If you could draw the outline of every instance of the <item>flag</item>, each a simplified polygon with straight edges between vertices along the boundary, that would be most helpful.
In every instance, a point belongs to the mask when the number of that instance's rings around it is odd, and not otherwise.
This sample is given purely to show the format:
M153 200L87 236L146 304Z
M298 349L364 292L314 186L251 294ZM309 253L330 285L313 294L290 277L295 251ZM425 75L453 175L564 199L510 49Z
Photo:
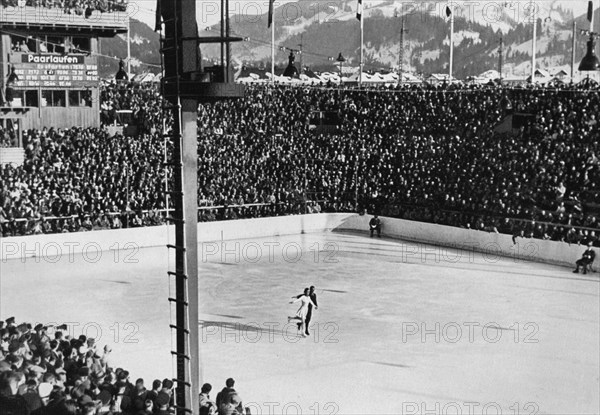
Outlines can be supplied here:
M269 0L268 22L268 27L270 28L273 22L274 5L274 1L276 0Z
M447 6L446 9L446 16L449 18L452 14L452 12L449 6Z
M362 19L363 9L363 5L362 0L358 0L357 10L357 14L356 16L359 21Z
M594 6L593 1L590 0L588 4L588 8L587 19L590 23L591 22L593 21L594 10Z

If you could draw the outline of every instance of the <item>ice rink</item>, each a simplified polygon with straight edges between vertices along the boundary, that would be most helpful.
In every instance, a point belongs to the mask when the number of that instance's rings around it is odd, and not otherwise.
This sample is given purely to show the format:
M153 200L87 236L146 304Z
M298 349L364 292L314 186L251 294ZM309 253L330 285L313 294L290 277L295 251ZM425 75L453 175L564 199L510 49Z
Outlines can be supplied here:
M600 329L599 274L575 275L569 269L505 258L486 257L476 253L431 247L349 233L321 233L285 237L231 241L200 246L200 307L201 381L213 384L213 399L228 377L236 379L236 389L253 414L425 414L600 414ZM69 322L73 335L84 333L103 344L113 344L112 366L128 368L133 381L142 376L148 385L153 380L172 376L168 264L172 261L166 248L132 249L125 249L70 257L65 250L60 258L13 260L2 263L0 317L32 322ZM317 287L319 309L314 313L311 337L301 339L286 318L298 309L288 301L310 284Z

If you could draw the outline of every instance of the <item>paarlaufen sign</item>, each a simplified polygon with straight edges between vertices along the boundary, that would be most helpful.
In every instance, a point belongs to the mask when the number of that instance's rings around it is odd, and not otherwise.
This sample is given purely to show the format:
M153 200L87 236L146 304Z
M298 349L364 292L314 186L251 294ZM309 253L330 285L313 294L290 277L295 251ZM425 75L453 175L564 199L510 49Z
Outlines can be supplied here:
M41 64L45 63L56 64L84 64L84 56L78 55L67 55L45 54L23 54L21 58L23 63L34 63Z

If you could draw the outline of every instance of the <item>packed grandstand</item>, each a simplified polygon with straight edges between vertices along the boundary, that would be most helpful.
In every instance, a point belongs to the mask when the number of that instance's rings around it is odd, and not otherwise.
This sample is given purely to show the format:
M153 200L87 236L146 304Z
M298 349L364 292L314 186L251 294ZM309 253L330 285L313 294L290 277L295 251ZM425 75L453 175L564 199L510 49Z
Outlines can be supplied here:
M143 379L139 378L133 384L126 369L113 367L111 363L111 347L98 345L94 339L81 334L78 338L70 334L68 325L48 326L16 322L13 316L4 321L0 321L0 344L3 357L0 361L0 406L3 414L14 415L42 414L47 415L121 414L126 415L169 414L169 408L173 408L173 381L169 379L155 379L151 384L145 384ZM224 388L226 393L217 395L216 401L209 398L212 386L206 383L202 389L200 414L213 414L219 403L219 413L232 413L241 406L241 400L233 388Z
M2 0L0 5L3 7L28 7L45 8L57 10L61 10L65 13L70 14L84 15L88 16L92 11L106 12L125 11L127 7L127 2L116 0Z
M199 146L198 221L206 221L318 212L378 212L382 215L512 235L586 244L589 240L598 245L600 198L600 168L598 134L599 93L596 89L478 86L377 88L366 90L332 87L299 87L262 85L249 87L245 99L200 106L198 116ZM131 109L139 132L138 136L109 135L105 130L84 128L29 130L24 135L25 161L22 167L1 166L0 217L3 236L82 231L158 225L166 223L168 175L162 164L169 149L165 147L163 102L157 86L150 84L106 84L101 91L101 119L104 126L116 122L122 109ZM309 122L314 111L336 111L341 119L335 134L317 134ZM498 128L510 113L533 114L532 121L516 130ZM0 131L0 141L5 147L14 144L14 131Z
M600 194L600 169L597 119L600 97L596 89L501 88L496 86L414 87L363 90L333 87L298 87L262 85L249 87L245 99L200 106L198 114L198 221L206 221L293 214L344 211L375 212L387 216L521 236L585 244L591 241L598 246ZM156 85L108 83L102 88L101 119L105 126L119 121L120 109L131 109L140 134L134 136L110 135L106 129L83 128L30 130L24 134L25 161L22 167L0 166L0 218L3 236L164 225L168 209L165 190L169 180L162 163L170 147L165 147L163 102ZM171 404L173 383L167 379L146 386L141 378L132 385L127 370L109 366L110 349L100 349L91 338L66 338L61 328L17 324L11 319L0 323L2 358L0 362L0 401L15 414L123 413L128 414L167 413ZM318 134L310 124L312 111L337 111L340 121L335 134ZM532 121L516 130L500 128L512 114L533 114ZM0 136L2 146L15 146L16 131L2 130ZM236 394L236 400L224 403L232 408L240 403Z

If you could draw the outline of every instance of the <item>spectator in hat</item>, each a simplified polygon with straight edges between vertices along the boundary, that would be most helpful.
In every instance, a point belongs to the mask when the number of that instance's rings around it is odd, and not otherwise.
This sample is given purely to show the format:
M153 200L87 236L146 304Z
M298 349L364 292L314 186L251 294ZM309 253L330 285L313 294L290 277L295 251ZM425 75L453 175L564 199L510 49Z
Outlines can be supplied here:
M118 387L122 387L126 388L124 393L130 396L134 389L134 386L129 380L130 373L126 370L123 370L118 373L117 378L117 385Z
M89 367L85 366L83 366L79 368L77 372L77 379L81 381L82 382L87 381L90 374L90 370Z

